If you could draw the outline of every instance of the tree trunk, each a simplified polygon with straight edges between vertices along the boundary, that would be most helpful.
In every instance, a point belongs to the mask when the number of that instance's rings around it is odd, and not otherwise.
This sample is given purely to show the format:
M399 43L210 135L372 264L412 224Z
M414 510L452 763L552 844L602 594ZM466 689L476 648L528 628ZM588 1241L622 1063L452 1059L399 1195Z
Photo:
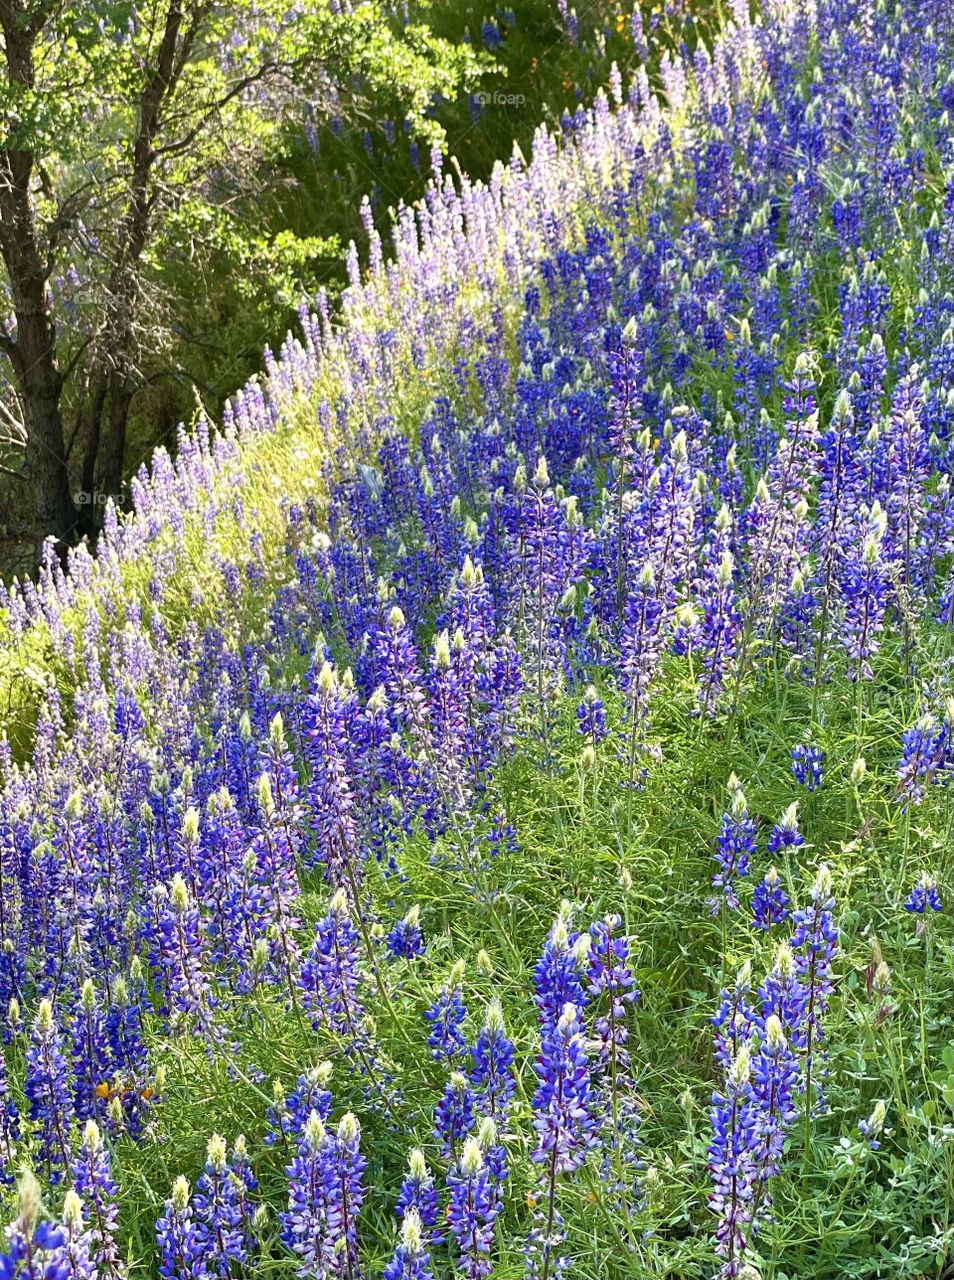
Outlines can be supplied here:
M106 438L101 451L100 482L103 492L118 501L123 482L127 423L133 392L133 386L129 376L120 369L116 369L110 374L108 417Z
M76 519L65 452L61 407L62 377L57 366L55 329L47 299L47 277L39 244L31 187L34 169L34 153L9 145L0 149L0 249L8 275L16 327L14 338L3 332L2 348L11 361L26 430L26 464L38 528L65 542L75 527ZM36 36L44 20L41 8L31 18L5 0L0 5L0 24L4 37L4 53L11 82L29 91L34 85L33 53Z

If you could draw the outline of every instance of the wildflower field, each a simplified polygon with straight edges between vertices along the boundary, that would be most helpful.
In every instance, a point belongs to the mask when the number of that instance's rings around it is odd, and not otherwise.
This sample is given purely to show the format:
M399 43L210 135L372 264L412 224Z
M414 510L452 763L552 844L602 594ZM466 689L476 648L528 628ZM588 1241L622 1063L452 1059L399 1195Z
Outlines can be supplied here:
M766 0L756 20L738 3L712 49L661 63L662 93L620 83L480 185L441 165L422 205L396 211L392 249L370 228L370 262L353 253L341 313L321 302L229 408L221 433L202 423L134 480L132 514L110 513L95 555L82 548L0 595L0 1194L6 1231L0 1280L327 1278L557 1280L943 1280L954 1275L954 32L947 0Z

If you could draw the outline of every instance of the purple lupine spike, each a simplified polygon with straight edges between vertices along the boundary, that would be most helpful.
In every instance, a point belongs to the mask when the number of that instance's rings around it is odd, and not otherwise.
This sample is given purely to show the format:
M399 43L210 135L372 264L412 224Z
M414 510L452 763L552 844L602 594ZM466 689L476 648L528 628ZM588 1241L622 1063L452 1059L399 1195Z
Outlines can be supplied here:
M731 910L736 910L740 906L736 886L737 878L748 874L750 859L757 851L755 822L750 817L745 797L736 774L732 774L727 785L730 801L728 810L723 814L714 857L720 869L712 875L712 885L722 891L722 898ZM720 899L716 898L712 903L713 914L718 910Z
M483 1027L470 1051L471 1063L468 1077L476 1091L476 1105L480 1114L491 1118L499 1125L504 1121L516 1088L514 1072L514 1046L505 1033L503 1010L499 1000L493 998L488 1004Z
M59 1251L59 1260L63 1280L97 1280L99 1272L93 1254L93 1237L85 1222L82 1202L76 1191L71 1188L66 1192L62 1215L62 1244Z
M743 1043L727 1068L725 1091L713 1093L711 1113L712 1136L708 1153L708 1166L713 1185L708 1206L720 1218L715 1235L716 1251L723 1260L718 1280L737 1280L741 1272L743 1257L749 1234L750 1215L757 1177L755 1155L758 1145L758 1110L754 1102L751 1081L751 1047Z
M99 1004L94 983L89 977L82 984L79 1001L71 1026L74 1111L79 1120L91 1119L102 1113L104 1109L99 1087L111 1078L114 1068L111 1057L106 1021Z
M361 855L357 837L355 801L345 748L347 741L347 706L339 680L330 664L326 662L322 667L313 692L302 713L305 730L304 752L309 771L308 798L315 839L314 857L322 867L327 880L334 884L350 877L358 882L361 870Z
M422 1151L415 1149L410 1153L408 1172L403 1179L395 1207L395 1215L401 1220L411 1208L418 1214L427 1239L434 1247L442 1243L444 1236L439 1230L440 1216L439 1195L434 1179L430 1174Z
M465 970L464 961L457 961L453 967L447 980L442 986L434 1003L424 1012L424 1018L431 1026L427 1041L433 1058L437 1061L445 1060L449 1063L462 1056L466 1048L466 1038L461 1028L467 1013L462 997L461 985Z
M534 970L535 1003L539 1011L544 1029L554 1025L562 1015L565 1005L570 1002L576 1009L583 1009L587 1002L584 980L576 950L578 935L571 934L568 925L570 911L569 904L565 904L555 921Z
M838 583L844 609L842 641L850 660L849 675L852 680L872 680L874 675L870 660L878 652L888 598L889 580L882 554L882 546L887 526L887 518L876 501L868 517L867 530L860 548L855 545L848 553Z
M19 1111L9 1089L5 1057L0 1049L0 1184L10 1185L13 1181L13 1171L20 1131Z
M223 1279L233 1274L233 1268L241 1269L247 1262L246 1233L247 1227L239 1197L239 1187L229 1167L225 1140L216 1134L208 1142L205 1167L196 1184L193 1200L194 1215L198 1230L207 1245L208 1272Z
M792 774L796 781L810 792L817 790L822 785L824 769L824 754L820 748L809 743L796 745L791 751L791 768Z
M209 1259L207 1243L195 1221L190 1200L190 1188L186 1179L180 1175L174 1182L171 1193L156 1224L156 1236L160 1254L159 1273L163 1280L203 1280L209 1274L208 1265Z
M352 1113L345 1113L333 1136L329 1135L325 1148L324 1183L328 1254L327 1259L332 1273L354 1278L358 1273L358 1240L357 1219L365 1194L363 1174L367 1162L360 1152L360 1126Z
M767 931L774 925L782 922L788 918L790 902L777 870L773 865L755 888L752 901L753 924L756 929Z
M317 1112L312 1112L306 1121L296 1155L286 1169L289 1196L288 1209L280 1214L282 1243L299 1259L299 1274L303 1276L321 1275L331 1248L328 1224L328 1193L326 1185L327 1151L330 1141L323 1123Z
M586 689L582 700L576 708L577 731L592 745L596 745L604 739L607 734L605 705L594 686L590 685Z
M802 1022L805 1008L806 992L796 970L795 958L791 946L785 941L778 945L774 954L773 966L758 990L760 1018L762 1027L771 1015L778 1017L787 1034L794 1037Z
M395 960L399 959L414 960L425 953L425 945L419 921L420 907L414 904L402 920L396 923L389 932L386 939L386 945L390 957Z
M558 1179L562 1174L574 1172L582 1165L595 1141L596 1119L593 1113L589 1067L581 1023L576 1006L567 1002L555 1024L544 1021L539 1055L534 1068L539 1082L532 1101L536 1142L530 1158L541 1167L540 1207L525 1248L529 1274L544 1280L553 1273L556 1265L555 1251L563 1239L563 1224L555 1205Z
M72 1124L72 1103L68 1083L67 1064L50 1000L43 999L39 1003L27 1052L24 1090L29 1107L29 1119L39 1130L40 1152L48 1180L53 1184L59 1182L69 1162Z
M824 1105L823 1095L817 1085L814 1100L811 1093L814 1062L820 1045L824 1039L824 1018L835 986L831 968L838 944L838 931L833 915L832 878L827 866L822 865L812 886L809 906L793 913L794 932L791 945L795 955L795 969L804 990L802 1014L792 1040L804 1054L807 1098L807 1108Z
M797 802L793 802L774 826L767 842L767 851L771 854L775 854L784 849L793 849L801 847L805 842L803 837L798 827L798 807Z
M651 564L647 563L643 567L634 584L626 596L620 639L620 681L627 698L629 779L630 786L635 786L637 759L644 749L651 685L658 668L664 646L662 624L665 606L658 594L655 574Z
M715 1042L715 1053L717 1061L726 1069L736 1056L741 1046L750 1040L756 1012L749 1000L751 992L751 963L747 960L740 968L731 987L722 988L719 1007L711 1022L716 1031Z
M936 784L944 778L952 766L951 744L954 739L954 705L947 712L943 725L939 725L935 717L931 715L922 716L916 724L901 734L902 752L898 767L898 794L905 804L920 803L923 798L925 787Z
M432 1280L433 1273L430 1268L430 1257L422 1222L417 1210L411 1206L406 1212L402 1221L400 1241L392 1258L386 1266L383 1275L383 1280Z
M87 1208L92 1244L92 1254L100 1275L115 1280L120 1280L126 1274L116 1237L119 1207L118 1200L118 1187L111 1174L110 1158L95 1120L88 1120L83 1131L82 1143L73 1158L70 1169L74 1187Z
M933 912L940 912L943 908L936 879L923 870L918 880L908 895L903 904L905 910L922 916L929 910Z
M70 1275L70 1260L63 1255L67 1241L67 1230L41 1218L42 1207L40 1187L31 1171L27 1170L21 1176L18 1189L18 1214L6 1232L6 1251L0 1255L0 1275L5 1280L63 1280ZM88 1274L81 1280L92 1280Z
M342 1039L356 1054L364 1071L373 1074L369 1056L371 1048L367 1030L364 1024L365 1011L359 992L365 981L359 967L359 935L351 918L347 894L341 888L332 896L327 914L316 926L314 941L302 964L300 980L305 1008L310 1011L316 1026L322 1026Z
M300 967L300 953L296 933L300 921L295 908L300 890L295 858L297 839L289 839L288 828L294 825L293 817L279 808L274 795L270 775L266 773L259 778L255 791L260 824L250 846L255 860L254 880L259 914L265 925L269 946L269 969L283 984L293 1004L297 1001L296 991ZM281 729L280 718L276 717L280 735Z
M163 983L172 1029L182 1034L194 1025L207 1036L213 1033L212 1015L209 996L209 982L204 969L204 946L198 909L182 876L176 873L168 888L159 884L153 891L154 922L150 931Z
M466 1280L485 1280L492 1270L490 1255L493 1239L494 1226L500 1207L479 1145L475 1138L469 1136L464 1143L461 1157L448 1174L450 1201L447 1214L448 1232L456 1242L458 1253L455 1270Z
M456 1070L451 1076L435 1108L433 1132L434 1136L441 1143L441 1151L446 1159L453 1161L460 1142L474 1126L476 1120L475 1099L466 1076Z

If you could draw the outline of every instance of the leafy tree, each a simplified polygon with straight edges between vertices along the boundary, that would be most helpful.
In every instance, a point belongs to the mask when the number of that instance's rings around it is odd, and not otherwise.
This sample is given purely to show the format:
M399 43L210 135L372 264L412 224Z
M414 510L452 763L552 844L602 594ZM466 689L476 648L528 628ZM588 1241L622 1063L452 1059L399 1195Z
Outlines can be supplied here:
M197 282L217 254L291 280L305 259L324 253L326 242L311 236L268 236L248 223L247 211L280 163L292 126L305 133L327 119L370 117L381 94L396 104L408 130L426 143L441 140L431 105L473 86L491 63L487 56L433 35L419 4L407 19L387 0L144 0L0 0L0 281L9 314L0 327L0 465L30 486L34 533L66 539L95 529L96 506L85 499L95 492L118 494L122 482L131 404L154 379L174 373L182 343L170 270L187 264Z

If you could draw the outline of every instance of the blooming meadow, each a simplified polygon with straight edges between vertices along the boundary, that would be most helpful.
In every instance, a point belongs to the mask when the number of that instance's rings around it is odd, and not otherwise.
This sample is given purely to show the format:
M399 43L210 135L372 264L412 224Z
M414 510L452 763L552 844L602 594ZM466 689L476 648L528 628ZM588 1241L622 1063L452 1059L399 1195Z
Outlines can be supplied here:
M134 481L134 513L109 516L102 543L3 595L5 736L0 746L0 1168L7 1227L0 1277L312 1277L753 1280L948 1276L953 1258L954 733L954 46L943 3L771 2L754 24L742 4L711 52L662 63L664 97L620 84L482 185L440 170L421 207L398 211L391 259L371 229L368 269L351 254L351 287L339 317L322 304L233 403L221 435L203 425Z

